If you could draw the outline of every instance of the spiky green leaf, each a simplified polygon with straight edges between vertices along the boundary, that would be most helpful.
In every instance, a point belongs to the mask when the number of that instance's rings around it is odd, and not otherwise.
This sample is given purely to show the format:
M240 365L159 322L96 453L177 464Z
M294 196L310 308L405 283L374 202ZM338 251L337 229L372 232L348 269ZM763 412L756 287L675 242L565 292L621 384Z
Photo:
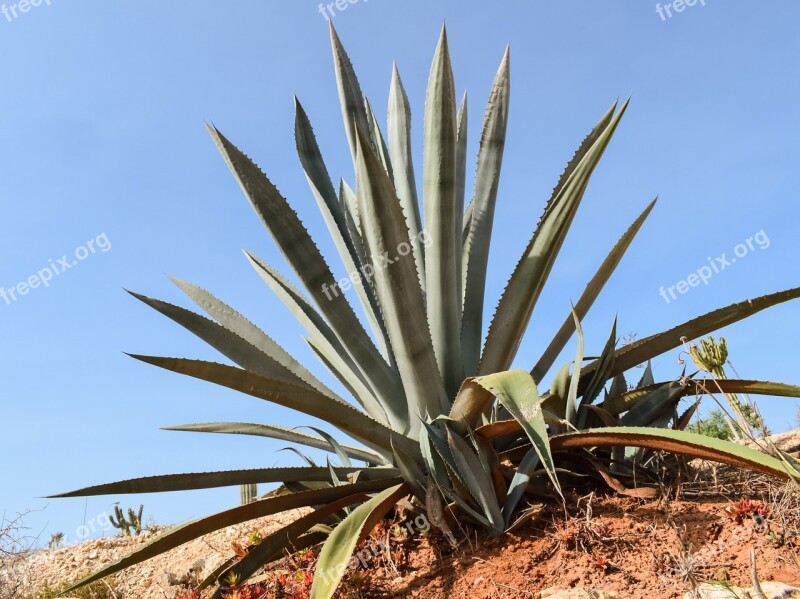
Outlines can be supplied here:
M406 485L402 484L385 490L357 508L335 528L324 545L317 562L311 594L311 599L330 599L335 592L347 568L354 550L358 543L365 538L376 524L380 521L399 499L409 492Z

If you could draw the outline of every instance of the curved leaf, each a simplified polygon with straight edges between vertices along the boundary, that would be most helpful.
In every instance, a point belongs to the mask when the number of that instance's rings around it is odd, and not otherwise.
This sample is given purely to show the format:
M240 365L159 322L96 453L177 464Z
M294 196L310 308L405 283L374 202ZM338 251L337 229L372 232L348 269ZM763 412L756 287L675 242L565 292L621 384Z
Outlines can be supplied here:
M561 495L561 490L552 456L547 430L536 385L529 373L525 371L518 370L498 373L477 378L476 381L494 395L515 419L519 422L532 444L557 492Z
M165 427L161 430L176 431L248 435L278 439L301 444L321 450L331 451L332 447L325 439L302 433L295 430L274 425L232 422L218 422L214 423L189 424ZM385 459L379 455L370 451L347 445L341 445L342 449L349 457L377 465L385 463Z
M335 528L324 545L317 562L311 594L311 599L330 599L334 594L358 543L366 537L374 527L392 508L398 500L408 493L407 486L403 484L387 489L359 506Z
M800 287L799 287L736 303L711 312L686 322L664 332L636 341L617 350L612 375L618 374L682 345L682 338L693 339L697 338L749 317L765 309L800 297ZM598 367L598 361L586 366L582 373L582 386L586 386L594 372Z
M48 497L53 498L82 497L118 494L131 494L193 490L250 484L282 482L324 481L330 480L330 471L323 467L289 467L178 474L152 476L93 486ZM360 471L364 480L370 480L393 478L399 475L399 470L391 468L337 468L337 475L343 478Z
M298 542L310 529L354 504L367 500L369 495L362 493L347 496L339 500L322 505L313 512L300 518L292 523L271 534L249 550L246 556L226 570L220 575L218 580L221 585L211 599L223 599L230 589L223 582L234 578L240 582L246 580L261 569L266 564L282 556L288 548L292 554L298 550Z
M390 437L395 436L397 446L410 447L416 446L411 440L398 434L347 403L328 398L310 389L282 381L271 379L227 365L188 359L132 355L136 359L174 372L210 382L268 401L299 411L327 422L368 446L391 451Z
M550 438L551 449L554 453L577 448L587 448L599 446L614 446L637 447L672 453L688 457L715 461L737 467L765 473L787 480L790 476L783 462L759 451L730 442L689 432L666 429L654 429L646 427L620 427L611 429L590 429L584 432L567 434Z
M397 480L388 480L362 482L342 487L324 489L286 495L258 501L214 514L171 528L124 557L98 571L63 592L68 593L80 587L91 583L157 556L191 541L218 530L256 519L294 509L332 502L357 493L367 493L380 491L389 486L397 484Z

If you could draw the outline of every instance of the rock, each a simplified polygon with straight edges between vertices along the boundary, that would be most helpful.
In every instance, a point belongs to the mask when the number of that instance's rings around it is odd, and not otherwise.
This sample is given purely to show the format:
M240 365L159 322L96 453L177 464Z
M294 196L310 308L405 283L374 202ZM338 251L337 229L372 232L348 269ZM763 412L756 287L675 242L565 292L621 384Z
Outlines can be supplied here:
M696 592L690 592L684 595L684 599L732 599L751 598L756 599L760 596L751 588L743 589L738 587L704 583L697 588ZM782 583L772 582L764 582L759 584L766 599L800 599L800 589L788 586Z
M552 587L541 592L541 599L619 599L619 594L612 592L607 592L591 589L580 588L566 589L560 589Z
M765 438L756 439L756 442L748 441L744 443L746 446L769 449L773 445L782 451L791 454L797 455L800 451L800 431L796 430L772 435Z

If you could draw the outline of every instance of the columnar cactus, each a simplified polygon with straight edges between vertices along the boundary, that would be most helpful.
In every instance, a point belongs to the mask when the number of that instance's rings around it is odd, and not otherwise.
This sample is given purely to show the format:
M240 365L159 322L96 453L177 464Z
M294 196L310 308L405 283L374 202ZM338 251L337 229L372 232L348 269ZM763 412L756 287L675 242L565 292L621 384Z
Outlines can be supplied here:
M127 521L122 510L119 506L115 506L116 522L113 516L109 516L109 520L114 527L120 530L121 536L139 536L142 532L142 522L143 506L141 503L137 514L130 507L128 510L128 517Z
M240 486L240 505L245 505L255 502L258 492L257 488L257 484L248 484Z

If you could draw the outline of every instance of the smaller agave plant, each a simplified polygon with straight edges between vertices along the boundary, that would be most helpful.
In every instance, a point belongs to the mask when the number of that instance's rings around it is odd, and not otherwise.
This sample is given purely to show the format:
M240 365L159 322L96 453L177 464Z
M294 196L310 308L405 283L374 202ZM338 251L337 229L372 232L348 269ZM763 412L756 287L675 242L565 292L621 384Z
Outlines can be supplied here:
M466 204L467 97L457 106L446 33L443 29L430 72L423 123L422 211L412 157L410 104L395 67L390 92L386 138L335 31L331 28L332 47L345 130L355 170L355 189L342 180L334 187L305 111L296 103L296 145L303 168L347 272L363 274L354 288L372 334L365 329L295 211L258 166L212 126L209 131L241 187L309 294L310 300L271 265L247 252L251 265L309 333L309 347L352 397L348 402L238 312L195 284L172 279L210 318L140 294L133 295L209 343L234 364L136 355L139 360L293 409L326 422L354 440L350 445L317 428L308 432L267 424L224 422L175 426L172 430L271 437L335 453L340 465L289 467L155 476L84 488L59 497L180 491L226 486L282 483L276 491L237 507L171 529L77 585L85 585L219 529L296 508L310 508L306 514L223 563L201 584L219 598L229 595L262 568L285 554L322 544L312 592L314 598L332 597L358 544L399 501L412 510L425 511L433 523L447 531L467 521L497 536L527 521L527 496L563 497L564 489L603 485L623 494L654 495L669 459L665 454L710 459L787 478L791 475L789 460L684 431L698 404L679 414L680 399L716 391L800 397L800 388L776 383L724 379L710 385L686 372L677 380L656 383L648 361L683 344L800 295L800 287L725 307L618 349L615 323L598 359L587 358L580 324L655 205L650 203L614 246L530 372L509 369L592 175L628 105L612 106L583 140L558 182L534 232L502 293L485 337L483 319L489 251L508 121L511 59L506 51L495 79L484 116L472 200ZM539 386L572 337L577 337L575 357L554 374L549 388ZM630 389L623 373L648 362L639 383Z

